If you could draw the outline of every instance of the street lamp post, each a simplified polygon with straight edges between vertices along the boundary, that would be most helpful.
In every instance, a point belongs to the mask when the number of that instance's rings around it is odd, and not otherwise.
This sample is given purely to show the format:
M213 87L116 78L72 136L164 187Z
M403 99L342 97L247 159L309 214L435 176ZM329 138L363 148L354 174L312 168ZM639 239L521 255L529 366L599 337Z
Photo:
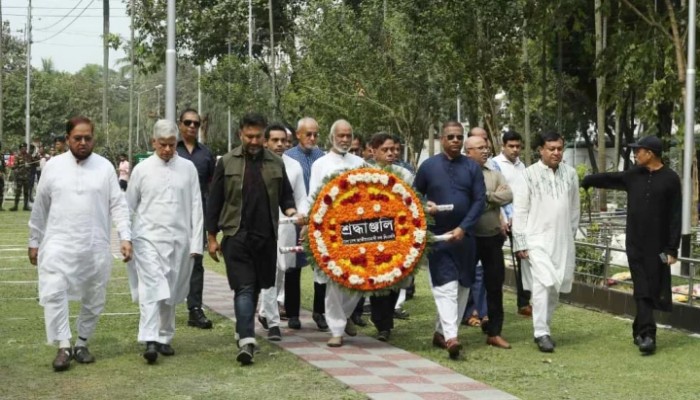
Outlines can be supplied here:
M159 117L160 113L160 89L162 89L163 85L158 85L152 88L137 92L136 122L136 144L138 145L140 138L140 101L141 95L154 90L158 90L158 107L159 109L157 113Z

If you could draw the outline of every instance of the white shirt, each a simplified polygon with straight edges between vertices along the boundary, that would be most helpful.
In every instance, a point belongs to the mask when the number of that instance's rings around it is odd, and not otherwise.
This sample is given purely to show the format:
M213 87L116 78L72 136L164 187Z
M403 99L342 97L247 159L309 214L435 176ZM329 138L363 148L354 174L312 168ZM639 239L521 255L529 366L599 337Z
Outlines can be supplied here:
M113 258L110 252L111 221L115 224L121 240L131 240L131 234L128 208L111 163L103 157L93 153L86 160L78 161L70 151L49 159L42 172L29 222L29 247L38 248L39 296L42 305L49 295L67 290L69 299L79 299L86 286L103 285L105 291L111 270Z
M532 280L536 280L546 287L553 287L558 291L566 293L570 291L575 265L575 256L574 237L578 226L580 214L578 179L575 169L560 162L556 172L540 161L525 169L522 174L523 182L515 191L513 226L514 251L527 250L529 258L523 261L523 284L526 289L531 289Z
M155 154L140 163L134 168L126 194L127 200L132 213L134 260L130 263L128 269L133 301L147 303L167 299L167 304L176 304L185 300L189 290L189 281L194 259L191 254L203 254L203 214L197 170L192 162L175 154L167 163Z
M514 163L513 163L501 153L497 156L492 159L494 163L498 165L498 168L503 175L510 186L516 184L518 177L526 167L518 157Z
M299 162L287 155L283 155L282 159L284 163L287 176L294 194L295 206L297 210L306 202L306 192L303 177L303 171ZM277 263L279 268L284 271L295 266L296 255L294 253L280 254L279 247L290 247L296 245L296 229L294 224L279 224L278 228L278 252ZM285 217L280 210L280 218Z
M361 167L366 164L363 158L354 155L350 153L346 153L343 155L338 154L333 151L331 151L314 162L311 169L311 173L309 183L309 194L300 212L307 215L312 206L312 202L315 196L322 186L324 179L335 173L343 170Z

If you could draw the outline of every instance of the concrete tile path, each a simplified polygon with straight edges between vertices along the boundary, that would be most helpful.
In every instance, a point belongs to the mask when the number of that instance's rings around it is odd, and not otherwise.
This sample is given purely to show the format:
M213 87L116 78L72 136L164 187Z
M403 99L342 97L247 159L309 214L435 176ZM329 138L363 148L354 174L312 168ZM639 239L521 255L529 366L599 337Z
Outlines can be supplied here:
M299 330L286 329L286 324L282 325L283 340L279 342L270 342L290 352L371 399L382 400L426 400L435 399L444 400L461 399L484 400L512 400L516 397L460 374L439 364L362 334L345 340L343 347L333 348L325 346L330 335L310 328L315 326L310 312L303 310L300 317L303 329ZM232 296L226 277L206 269L204 279L204 304L211 310L229 318L234 319ZM257 335L264 338L267 334L258 326Z

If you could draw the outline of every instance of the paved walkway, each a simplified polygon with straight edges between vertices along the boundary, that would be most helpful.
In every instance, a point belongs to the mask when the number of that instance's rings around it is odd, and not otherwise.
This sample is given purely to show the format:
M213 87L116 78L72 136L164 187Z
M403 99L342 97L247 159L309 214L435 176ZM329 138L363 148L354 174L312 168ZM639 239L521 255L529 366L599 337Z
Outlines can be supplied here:
M362 334L345 340L343 347L333 348L325 346L330 334L313 329L291 330L282 325L283 338L282 342L270 342L290 352L371 399L382 400L396 399L407 400L433 399L446 400L458 399L489 400L510 400L518 398L488 386L434 362ZM232 319L234 315L232 300L232 293L225 277L210 270L206 270L204 284L204 304L213 311ZM315 327L310 311L302 310L301 320L303 327ZM259 328L256 335L266 338L266 333Z

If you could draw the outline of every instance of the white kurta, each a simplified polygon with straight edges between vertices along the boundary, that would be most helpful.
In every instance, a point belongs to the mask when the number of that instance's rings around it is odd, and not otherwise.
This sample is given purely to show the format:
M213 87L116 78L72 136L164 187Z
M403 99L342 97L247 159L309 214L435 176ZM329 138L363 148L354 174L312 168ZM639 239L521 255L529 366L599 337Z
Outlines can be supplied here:
M540 161L523 171L521 184L517 185L515 191L513 225L514 251L528 250L529 260L523 260L523 285L527 290L532 290L532 281L536 280L542 286L555 288L559 292L570 293L575 265L575 254L574 237L578 227L580 212L578 178L575 169L561 162L556 172Z
M189 282L194 260L190 254L202 254L203 238L203 215L197 171L192 162L176 155L167 163L155 154L140 163L134 168L126 194L128 203L132 212L134 260L129 264L128 268L132 297L135 302L148 303L164 300L171 305L177 304L185 300L189 290Z
M299 162L284 154L282 157L290 184L293 191L296 209L298 210L306 200L306 192L303 177L303 171ZM296 255L292 253L283 254L279 253L279 247L286 247L295 246L297 242L296 233L296 229L294 224L279 224L278 229L278 250L277 263L279 269L285 271L289 268L294 268ZM280 210L280 218L285 217Z
M356 168L364 166L366 162L362 158L349 153L341 155L331 151L315 161L312 166L309 182L309 194L300 211L307 215L312 205L313 198L323 185L323 181L331 175L342 170Z
M131 240L131 236L128 207L119 186L113 165L108 160L94 153L80 163L70 151L52 158L42 171L29 223L30 232L29 247L38 248L38 278L40 302L43 306L51 295L66 291L69 300L78 300L84 292L96 290L104 294L111 270L113 258L110 252L110 218L114 223L121 240Z

